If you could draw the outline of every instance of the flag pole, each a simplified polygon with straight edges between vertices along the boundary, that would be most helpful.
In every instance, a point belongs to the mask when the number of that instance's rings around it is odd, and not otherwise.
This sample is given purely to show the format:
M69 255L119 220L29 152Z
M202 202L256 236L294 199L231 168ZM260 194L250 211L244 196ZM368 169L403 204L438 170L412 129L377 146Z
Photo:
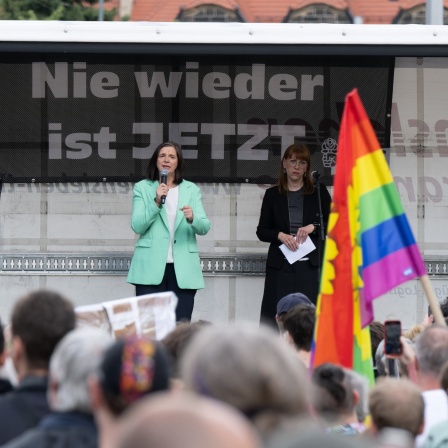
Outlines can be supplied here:
M420 276L421 282L427 298L429 304L434 317L435 322L443 326L447 326L445 320L441 311L440 305L434 293L434 291L430 283L429 278L427 274Z

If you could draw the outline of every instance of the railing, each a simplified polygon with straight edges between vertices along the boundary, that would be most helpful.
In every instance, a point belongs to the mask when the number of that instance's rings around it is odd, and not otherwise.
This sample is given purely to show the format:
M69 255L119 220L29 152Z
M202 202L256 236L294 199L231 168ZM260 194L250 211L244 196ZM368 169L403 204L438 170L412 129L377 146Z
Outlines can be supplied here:
M94 275L124 275L129 269L132 257L132 253L94 254L32 253L34 254L6 254L0 255L0 274L63 275L71 274ZM201 254L201 267L205 276L227 275L231 276L238 275L264 275L266 255L247 254L229 255Z
M108 254L102 253L81 254L55 253L41 253L23 254L15 253L0 255L0 275L26 274L31 275L125 275L129 269L133 253L112 253ZM253 276L261 276L265 274L266 255L260 254L235 254L231 255L211 254L201 254L201 265L204 276L238 276L242 275ZM448 276L448 257L434 256L425 257L425 265L430 276Z

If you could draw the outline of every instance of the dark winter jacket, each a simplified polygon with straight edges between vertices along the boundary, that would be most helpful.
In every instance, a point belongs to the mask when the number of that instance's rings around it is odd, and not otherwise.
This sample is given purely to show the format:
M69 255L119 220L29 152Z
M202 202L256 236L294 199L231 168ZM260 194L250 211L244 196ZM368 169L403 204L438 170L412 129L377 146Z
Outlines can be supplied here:
M50 410L47 401L47 390L48 378L29 376L22 380L15 390L4 395L0 396L0 446L19 436L29 429L35 427L43 417L50 413Z
M1 448L97 448L98 442L97 443L98 436L96 426L92 415L78 412L57 412L47 415L36 428L29 430L19 437L6 444Z

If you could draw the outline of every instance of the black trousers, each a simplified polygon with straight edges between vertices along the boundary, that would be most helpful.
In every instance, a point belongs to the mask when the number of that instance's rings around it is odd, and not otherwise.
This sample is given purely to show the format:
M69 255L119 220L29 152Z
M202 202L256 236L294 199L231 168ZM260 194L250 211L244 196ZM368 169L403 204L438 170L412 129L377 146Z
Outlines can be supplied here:
M291 265L285 258L280 269L269 267L266 270L265 285L261 309L261 322L276 327L275 317L277 304L280 299L289 294L299 292L304 294L314 303L316 303L319 289L319 269L311 264L309 260L297 261Z
M178 322L184 320L190 321L194 306L194 298L197 291L196 289L183 289L178 286L175 274L174 265L173 263L167 263L164 275L162 281L159 285L142 285L136 284L136 296L161 292L173 291L177 295L178 299L176 310L176 321Z

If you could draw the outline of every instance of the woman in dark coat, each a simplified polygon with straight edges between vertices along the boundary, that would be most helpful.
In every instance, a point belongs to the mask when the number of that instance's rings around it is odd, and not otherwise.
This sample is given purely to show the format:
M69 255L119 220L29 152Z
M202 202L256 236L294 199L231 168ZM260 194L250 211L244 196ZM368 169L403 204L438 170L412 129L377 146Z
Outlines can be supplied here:
M269 188L266 192L263 200L259 222L257 229L257 236L261 241L270 243L267 259L265 285L261 310L261 320L273 322L276 314L276 305L281 298L291 293L301 292L307 296L312 302L316 304L319 287L319 275L323 252L323 243L319 238L319 210L318 193L311 175L311 156L307 146L300 144L293 144L286 149L281 162L278 185ZM308 235L317 248L303 258L290 265L279 247L283 243L294 252L306 239ZM326 231L331 201L330 195L326 187L320 183L320 193L324 226Z

